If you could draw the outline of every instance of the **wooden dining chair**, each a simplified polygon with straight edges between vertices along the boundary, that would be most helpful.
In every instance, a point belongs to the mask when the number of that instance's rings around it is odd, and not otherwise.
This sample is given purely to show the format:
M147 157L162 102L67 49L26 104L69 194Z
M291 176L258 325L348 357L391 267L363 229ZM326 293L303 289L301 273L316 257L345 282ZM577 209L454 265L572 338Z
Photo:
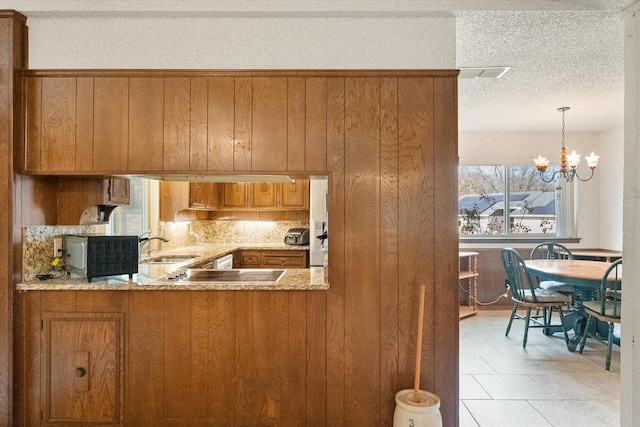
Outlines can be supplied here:
M530 253L530 259L569 259L573 261L574 257L570 249L560 243L550 242L544 242L535 246ZM538 280L538 286L543 289L559 292L569 297L569 305L571 304L575 290L573 285L558 281L552 280Z
M579 352L582 353L588 336L595 338L607 345L606 363L605 364L606 370L610 370L612 346L614 339L614 325L620 323L621 319L621 313L622 295L621 291L622 263L622 259L618 259L609 266L603 275L598 294L598 300L594 301L584 301L585 312L589 315L585 329L585 332L580 343ZM592 325L595 319L608 323L608 331L606 339L600 336L592 331Z
M507 279L514 304L505 335L508 337L514 318L525 320L523 347L526 347L529 327L542 328L545 334L549 334L552 327L560 326L563 332L565 340L568 344L568 336L564 323L563 306L567 304L569 297L557 292L535 287L531 278L525 267L524 259L513 248L504 248L501 252L503 266L507 275ZM554 309L559 313L560 325L551 325L552 313ZM542 310L542 315L530 316L533 308ZM526 313L524 317L516 312L521 307L526 308Z

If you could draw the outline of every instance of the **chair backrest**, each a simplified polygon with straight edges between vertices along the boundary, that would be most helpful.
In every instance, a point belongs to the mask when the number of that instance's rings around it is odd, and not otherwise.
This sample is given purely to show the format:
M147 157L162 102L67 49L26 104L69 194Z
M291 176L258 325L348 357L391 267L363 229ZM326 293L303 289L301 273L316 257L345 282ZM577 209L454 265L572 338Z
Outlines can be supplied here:
M600 314L615 318L621 318L621 302L622 298L621 294L622 276L622 258L621 258L611 263L603 275L600 286Z
M574 259L572 252L565 246L559 243L551 242L544 242L539 244L533 248L530 254L530 259Z
M515 300L525 302L525 296L530 295L534 302L537 302L533 290L533 285L529 274L525 267L524 261L517 251L511 248L503 248L501 254L503 266L507 275L507 280L510 286L512 296Z

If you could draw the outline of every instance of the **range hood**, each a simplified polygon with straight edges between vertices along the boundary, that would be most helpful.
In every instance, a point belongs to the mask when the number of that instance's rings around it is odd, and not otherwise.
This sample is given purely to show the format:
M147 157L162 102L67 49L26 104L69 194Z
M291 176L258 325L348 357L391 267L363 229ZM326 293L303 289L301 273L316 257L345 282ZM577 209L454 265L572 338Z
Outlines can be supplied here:
M166 181L199 182L237 183L244 182L279 182L294 183L296 180L286 175L228 175L190 175L164 175L160 176L150 175L140 175L145 178Z

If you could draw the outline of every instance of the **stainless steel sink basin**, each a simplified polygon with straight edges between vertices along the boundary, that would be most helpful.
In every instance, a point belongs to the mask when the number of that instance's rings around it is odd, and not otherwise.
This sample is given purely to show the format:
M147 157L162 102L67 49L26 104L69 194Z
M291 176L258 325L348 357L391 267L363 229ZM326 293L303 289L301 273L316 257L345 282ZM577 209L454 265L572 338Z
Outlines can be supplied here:
M180 283L205 282L231 282L236 283L267 282L278 282L286 270L262 269L238 269L222 270L200 269L189 269L186 276L179 280Z
M167 255L155 257L141 262L146 263L156 263L165 264L174 263L178 263L190 260L199 256L200 255L186 255L181 254L177 255Z

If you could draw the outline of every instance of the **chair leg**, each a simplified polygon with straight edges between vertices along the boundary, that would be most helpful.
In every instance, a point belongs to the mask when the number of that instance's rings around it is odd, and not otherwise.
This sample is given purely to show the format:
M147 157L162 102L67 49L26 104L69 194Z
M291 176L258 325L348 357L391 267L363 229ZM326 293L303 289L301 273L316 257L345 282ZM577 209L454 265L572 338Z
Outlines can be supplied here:
M588 319L586 323L585 328L583 332L583 335L580 342L579 352L581 355L585 346L587 337L593 320L593 316L589 315Z
M528 335L528 331L530 322L531 312L531 307L527 307L524 332L523 344L523 348L527 347L526 346Z
M514 304L511 315L506 331L505 336L509 336L508 335L517 310L518 305L516 304Z
M611 322L609 323L608 340L607 347L606 366L606 370L609 371L610 369L611 360L612 344L613 340L614 324L615 323Z
M543 321L543 327L542 331L544 335L549 335L549 328L546 327L550 324L551 313L551 309L547 308L548 307L543 307L542 309L543 317L542 315Z

